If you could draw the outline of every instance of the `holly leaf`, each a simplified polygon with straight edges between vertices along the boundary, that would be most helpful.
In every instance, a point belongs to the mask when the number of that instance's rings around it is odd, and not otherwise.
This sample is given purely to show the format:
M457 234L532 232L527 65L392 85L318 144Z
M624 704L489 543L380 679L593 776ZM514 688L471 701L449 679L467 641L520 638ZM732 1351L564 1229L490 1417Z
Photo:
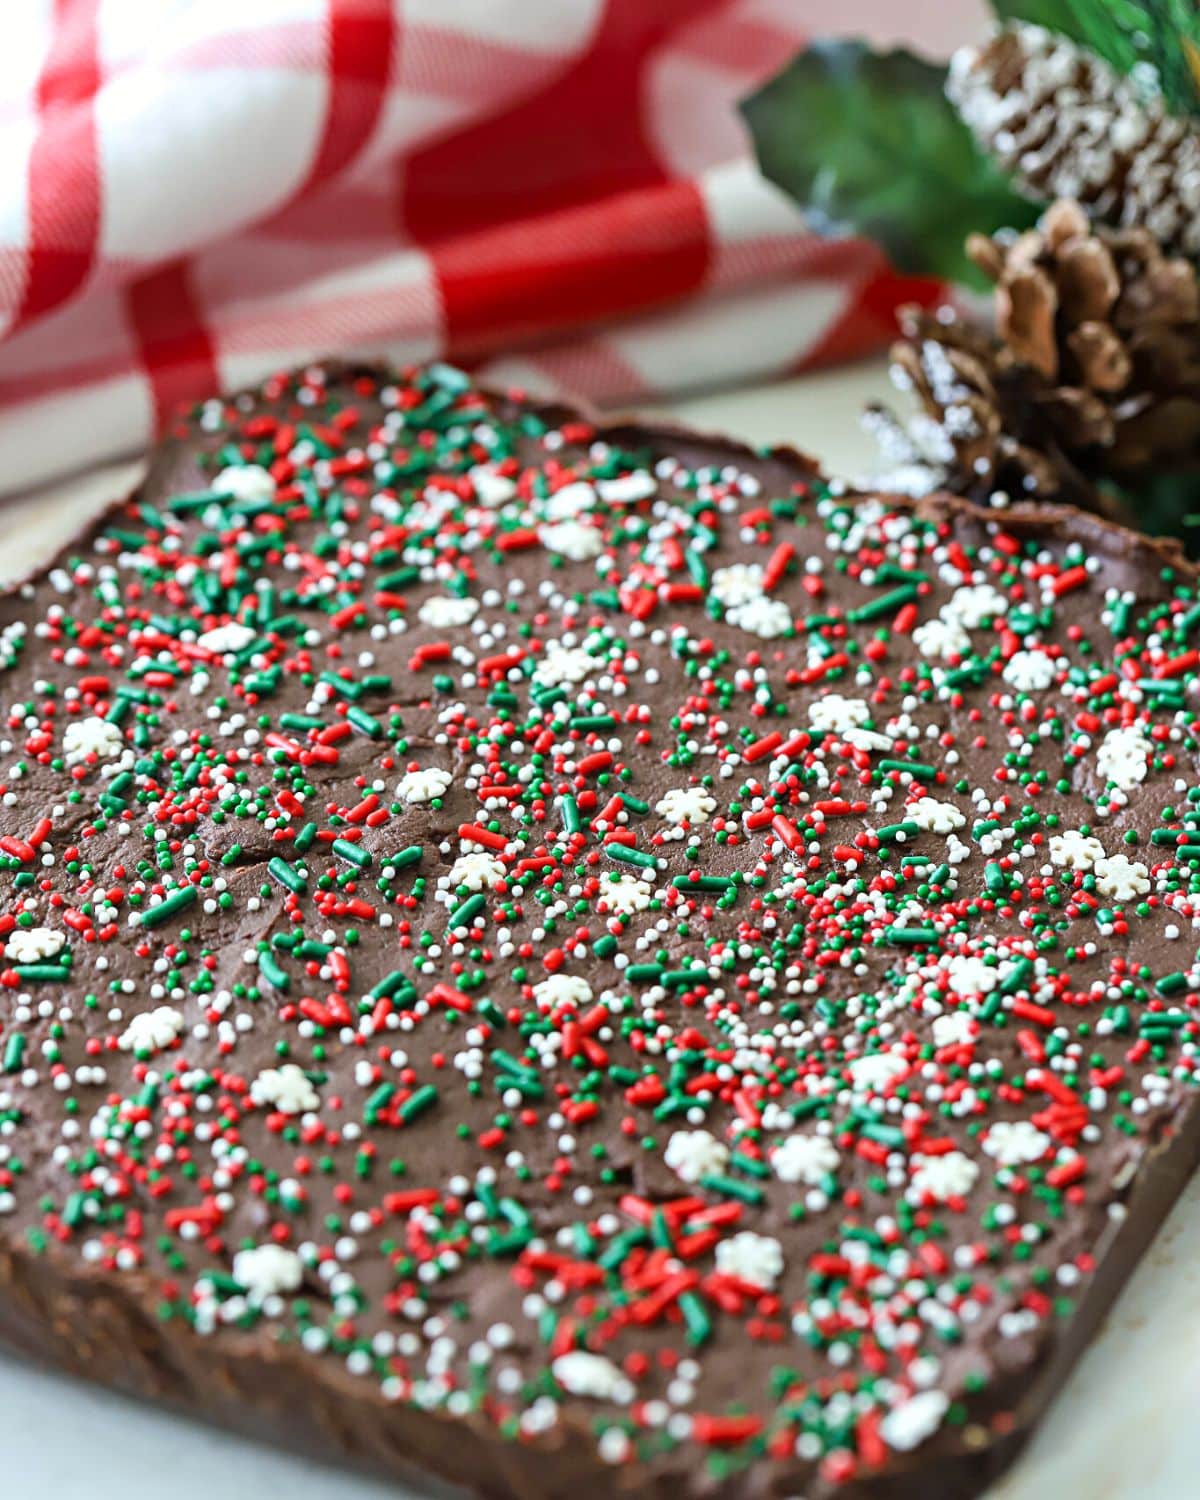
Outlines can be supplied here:
M1169 111L1179 114L1200 113L1200 77L1196 68L1200 55L1200 12L1194 0L992 0L992 9L1000 21L1036 23L1090 49L1125 75L1140 67L1151 69Z
M763 174L801 204L817 233L852 232L877 239L899 270L985 288L988 284L965 255L964 242L970 231L989 233L1006 226L1028 228L1038 211L1011 189L1006 178L980 149L944 95L945 70L904 51L878 52L859 40L815 43L742 105Z

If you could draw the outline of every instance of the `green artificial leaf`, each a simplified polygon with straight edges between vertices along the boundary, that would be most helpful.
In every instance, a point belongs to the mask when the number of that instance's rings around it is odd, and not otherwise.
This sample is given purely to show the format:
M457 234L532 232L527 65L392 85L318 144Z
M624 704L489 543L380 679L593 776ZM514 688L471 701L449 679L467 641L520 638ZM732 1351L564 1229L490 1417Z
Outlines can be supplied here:
M1108 6L1100 0L1072 0L1078 8L1105 11L1111 5L1115 20L1127 39L1129 50L1135 53L1135 64L1148 65L1153 71L1166 106L1174 114L1200 113L1200 80L1196 68L1200 38L1200 12L1193 0L1108 0Z
M1109 497L1120 520L1134 529L1152 535L1176 536L1183 540L1186 550L1194 557L1200 554L1200 471L1194 466L1180 464L1167 468L1154 468L1117 480L1110 476L1101 480L1098 485Z
M818 233L854 232L875 238L902 272L930 275L984 289L988 284L963 251L968 233L1031 225L1038 211L1012 189L1001 172L983 153L944 95L945 70L904 51L879 53L860 41L837 41L812 45L742 105L763 174L801 204Z
M1037 25L1071 38L1078 42L1084 41L1075 13L1074 0L991 0L991 7L998 21L1002 23L1021 22Z
M993 11L1001 22L1026 22L1044 27L1090 49L1123 73L1128 73L1139 60L1139 52L1131 37L1130 12L1142 8L1133 0L992 0Z
M1169 111L1179 114L1200 113L1200 9L1195 0L992 0L992 9L1001 22L1021 21L1040 25L1092 50L1124 75L1139 67L1151 69Z

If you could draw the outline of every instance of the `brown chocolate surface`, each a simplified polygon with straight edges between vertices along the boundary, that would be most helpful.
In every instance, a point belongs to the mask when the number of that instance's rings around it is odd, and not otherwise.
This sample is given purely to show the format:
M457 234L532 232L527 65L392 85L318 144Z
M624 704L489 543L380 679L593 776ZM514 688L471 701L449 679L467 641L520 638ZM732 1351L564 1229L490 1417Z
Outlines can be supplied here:
M0 1330L25 1351L231 1425L400 1473L431 1472L486 1495L973 1496L1003 1466L1085 1342L1196 1161L1196 878L1196 577L1173 550L1067 511L983 515L955 502L836 496L806 460L673 429L609 426L482 392L439 367L425 372L311 371L195 413L131 499L0 606L7 725L0 779L4 968L0 973Z

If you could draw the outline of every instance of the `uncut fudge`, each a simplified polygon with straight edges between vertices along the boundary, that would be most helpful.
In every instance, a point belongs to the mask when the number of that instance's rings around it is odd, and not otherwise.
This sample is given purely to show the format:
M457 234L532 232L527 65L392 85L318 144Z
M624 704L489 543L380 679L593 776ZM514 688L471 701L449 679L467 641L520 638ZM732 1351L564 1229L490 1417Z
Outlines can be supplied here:
M1197 1160L1200 587L1176 551L1063 509L981 513L959 502L842 494L801 457L668 428L610 424L476 387L445 365L401 371L325 365L277 377L253 393L202 403L155 452L143 486L0 604L0 1336L68 1369L275 1440L494 1497L972 1497L1008 1461L1097 1324Z

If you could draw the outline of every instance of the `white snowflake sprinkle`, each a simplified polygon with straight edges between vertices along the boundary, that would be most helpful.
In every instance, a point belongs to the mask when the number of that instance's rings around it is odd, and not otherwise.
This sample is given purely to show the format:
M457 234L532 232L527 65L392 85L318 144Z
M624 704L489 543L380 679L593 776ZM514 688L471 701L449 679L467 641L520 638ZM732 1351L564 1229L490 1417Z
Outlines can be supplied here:
M286 1063L278 1068L269 1068L260 1073L251 1085L251 1098L256 1103L269 1105L281 1113L298 1114L314 1110L319 1106L320 1097L302 1069L294 1064Z
M85 763L93 756L100 762L112 760L121 754L125 747L124 737L118 725L100 717L92 717L68 722L63 735L63 750L67 767L73 767Z
M1129 790L1144 780L1147 774L1147 759L1154 749L1152 743L1136 725L1111 730L1101 743L1097 756L1097 768L1105 780L1113 783L1122 790Z
M907 1452L919 1446L938 1430L950 1405L948 1395L936 1389L918 1393L891 1410L880 1421L880 1433L885 1443L894 1450Z
M946 835L963 826L967 821L965 816L955 804L927 796L923 796L903 808L904 819L916 822L920 829L942 835Z
M717 569L713 572L710 582L710 595L726 610L739 607L763 596L763 567L758 564L735 563L727 567Z
M1068 829L1062 833L1052 835L1049 841L1049 856L1054 864L1075 869L1089 870L1094 867L1097 861L1105 857L1105 850L1099 840L1078 830Z
M991 992L999 981L998 971L975 954L950 955L941 961L940 966L948 974L950 991L956 995L972 998Z
M1097 888L1102 895L1121 901L1130 900L1149 891L1151 886L1147 866L1140 862L1131 860L1122 852L1096 860L1094 868Z
M933 618L916 627L912 634L914 642L923 656L929 659L940 659L947 660L965 655L971 648L970 637L960 623L953 619Z
M1009 602L1006 596L990 584L984 583L959 587L941 611L943 618L954 621L966 629L975 629L984 624L987 619L1002 616L1007 613Z
M553 1009L567 1003L581 1008L592 1000L593 993L590 983L581 976L556 972L533 986L534 998L542 1005Z
M62 932L48 927L15 928L9 935L5 948L5 956L17 964L33 964L57 956L65 946L66 938Z
M605 1357L582 1350L572 1350L553 1359L551 1369L555 1380L571 1395L590 1399L611 1401L626 1404L633 1399L634 1389L632 1383L619 1368Z
M1007 661L1002 674L1005 681L1020 691L1028 692L1045 690L1053 684L1056 676L1056 669L1053 659L1044 653L1028 650L1019 650Z
M685 1182L691 1184L697 1183L704 1177L722 1174L728 1162L730 1153L728 1147L706 1130L677 1130L671 1135L664 1153L665 1164Z
M771 1164L778 1178L790 1184L803 1183L812 1186L818 1186L837 1169L840 1159L838 1151L826 1136L797 1133L778 1143L771 1153Z
M688 787L668 789L655 806L655 810L671 825L678 826L686 823L692 825L706 823L718 805L716 800L704 787Z
M237 652L243 649L255 639L256 632L244 624L233 620L205 632L198 637L197 643L200 647L217 655Z
M913 1156L912 1188L919 1197L928 1196L940 1201L967 1196L979 1176L979 1167L973 1159L961 1151L950 1151L938 1156Z
M890 750L895 742L890 736L876 730L861 728L849 728L842 731L842 737L846 743L856 748L869 752Z
M497 473L494 467L489 465L478 465L469 470L468 476L474 487L476 498L480 504L490 508L499 507L515 498L518 492L516 482L510 477Z
M460 855L449 872L448 883L452 889L464 886L472 892L496 888L505 877L505 866L499 858L485 851L470 851Z
M137 1052L148 1052L168 1047L180 1034L184 1028L185 1020L181 1012L170 1006L160 1006L153 1010L134 1015L119 1039L119 1045L122 1050Z
M932 1025L933 1044L938 1048L961 1045L972 1040L975 1034L975 1024L967 1011L955 1010L940 1015L934 1018Z
M1052 1144L1051 1137L1026 1120L1012 1122L998 1121L989 1126L987 1135L982 1144L984 1151L1003 1166L1013 1166L1032 1163L1041 1159Z
M809 707L809 722L819 733L831 732L841 734L848 730L865 726L871 718L870 707L864 699L850 698L838 693L831 693L814 701Z
M781 1244L776 1239L749 1231L743 1231L717 1244L715 1256L718 1273L731 1276L767 1291L772 1290L784 1268L784 1260Z
M908 1072L908 1064L903 1057L891 1052L878 1052L865 1055L850 1062L849 1069L854 1087L861 1090L882 1091L889 1083Z
M535 681L546 686L581 683L589 676L601 670L601 663L581 647L567 647L552 641L544 654L537 659L534 674Z
M578 481L567 484L546 499L543 506L545 516L552 521L571 519L579 515L589 513L594 509L597 501L597 494L592 485L583 481Z
M400 800L409 805L425 804L444 795L454 779L449 771L435 767L407 771L397 785L396 792Z
M596 482L596 488L602 500L608 505L620 505L634 503L653 497L657 491L657 482L653 476L645 471L636 471L630 474Z
M738 627L762 639L773 639L785 634L792 628L792 618L790 609L784 601L763 595L727 612L727 619Z
M622 874L614 880L604 880L600 887L599 896L608 910L621 915L628 915L647 909L653 899L653 889L651 885L629 874Z
M274 498L276 491L276 480L265 467L255 464L230 465L218 473L213 483L213 490L220 495L239 501L252 501Z
M470 623L478 612L479 603L475 598L451 596L432 596L423 602L418 611L418 618L425 624L437 630L460 628Z
M546 524L539 528L539 539L547 550L575 561L587 561L599 556L604 549L604 537L600 530L576 520L568 520L557 523Z
M271 1296L295 1291L301 1286L303 1275L303 1263L297 1253L283 1246L267 1242L261 1245L240 1250L235 1254L233 1262L233 1277L246 1292L251 1302L258 1303Z

